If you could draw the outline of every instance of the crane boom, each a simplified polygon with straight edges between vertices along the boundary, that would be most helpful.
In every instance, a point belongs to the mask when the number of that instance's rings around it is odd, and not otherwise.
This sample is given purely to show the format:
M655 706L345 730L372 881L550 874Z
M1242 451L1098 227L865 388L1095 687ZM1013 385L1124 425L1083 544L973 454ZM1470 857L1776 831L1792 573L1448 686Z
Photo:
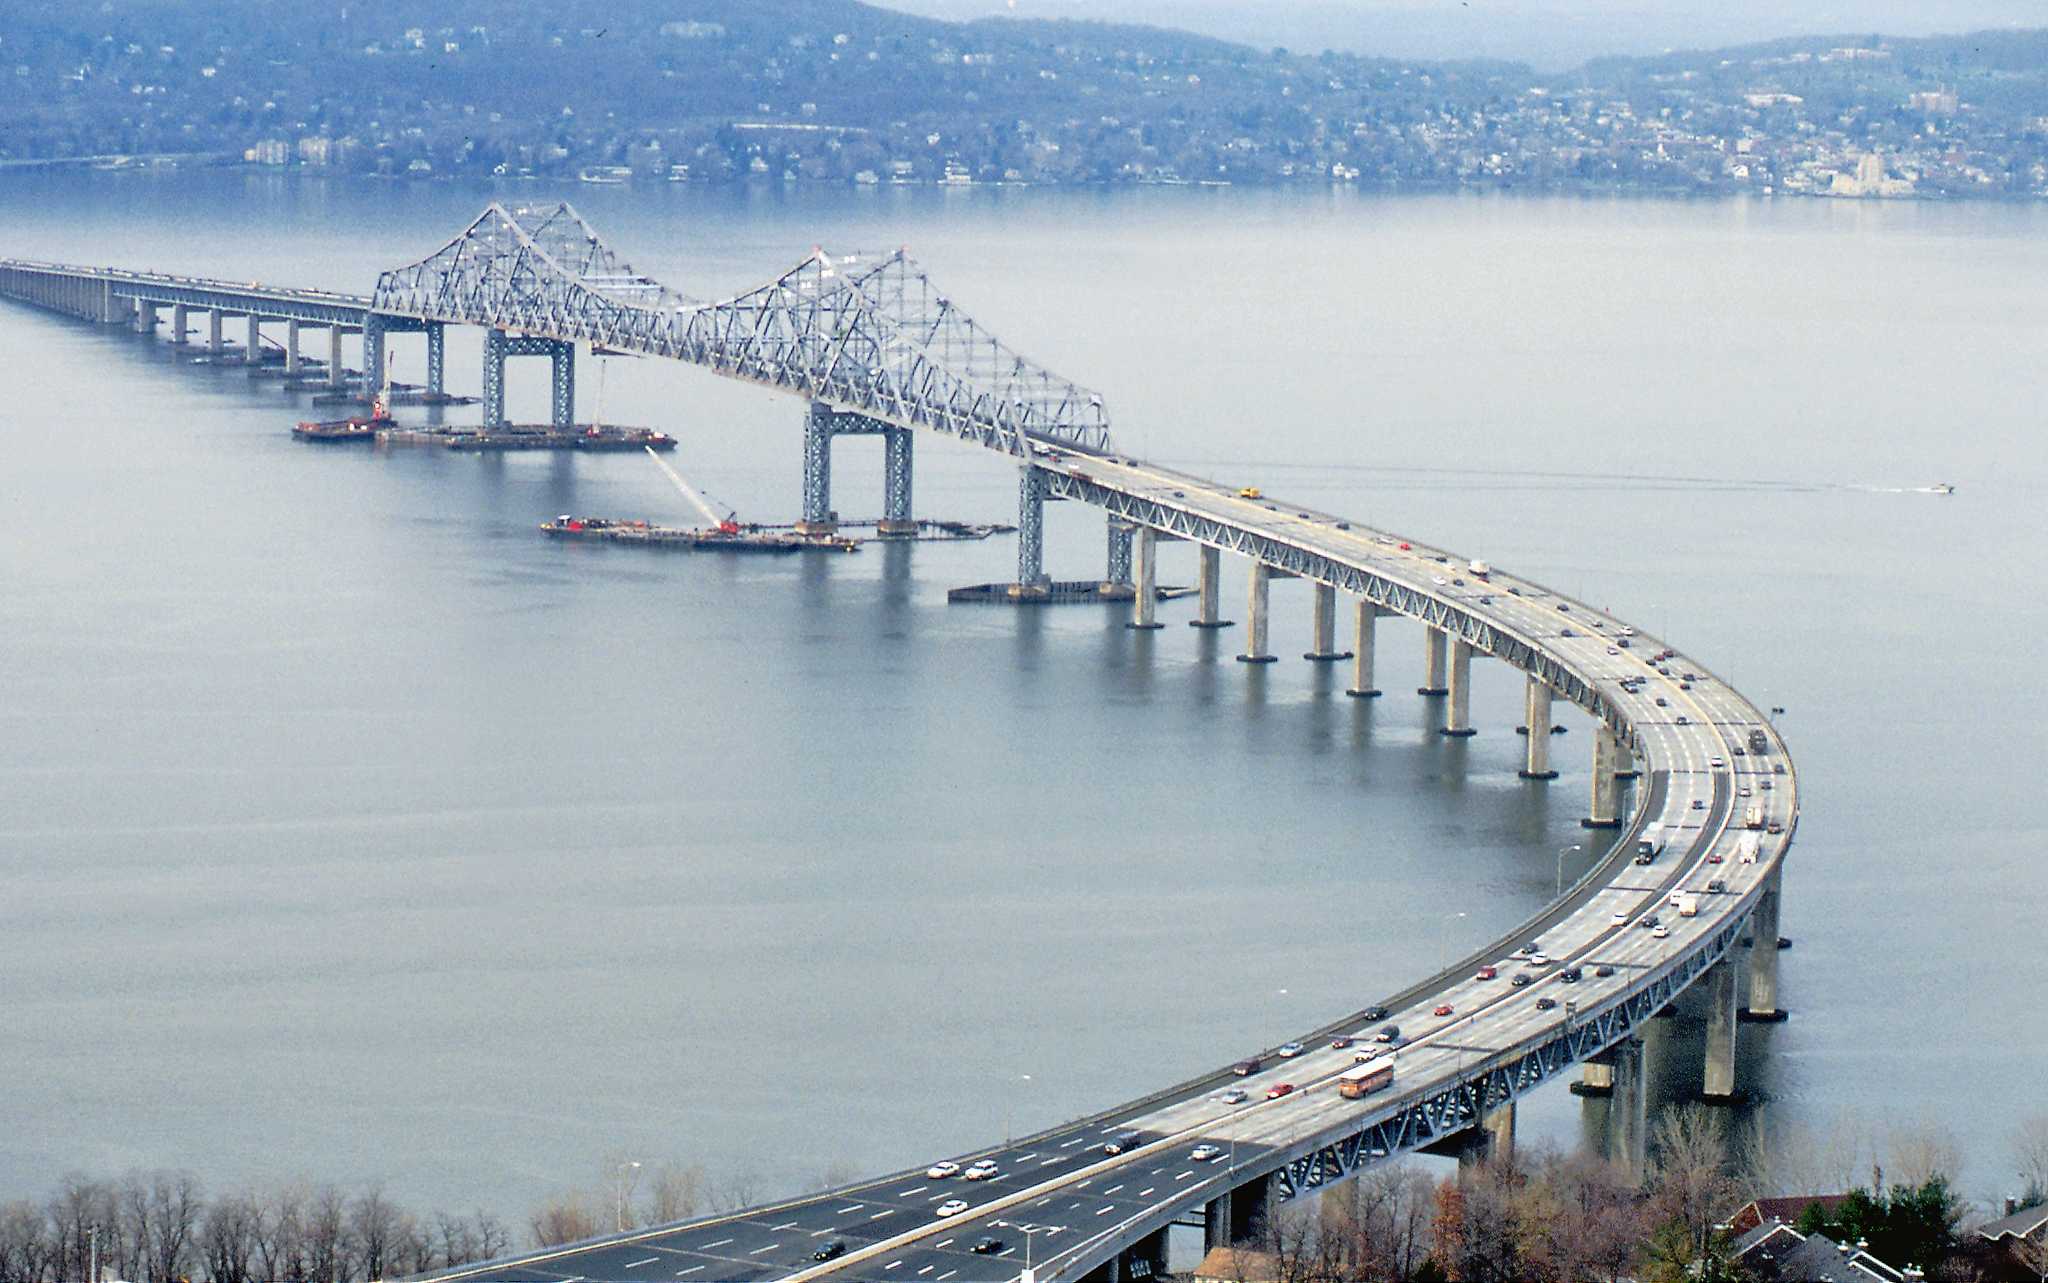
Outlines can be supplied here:
M681 474L649 447L646 453L668 477L689 502L714 526L729 533L734 532L738 529L734 514L719 515L707 501L687 482Z

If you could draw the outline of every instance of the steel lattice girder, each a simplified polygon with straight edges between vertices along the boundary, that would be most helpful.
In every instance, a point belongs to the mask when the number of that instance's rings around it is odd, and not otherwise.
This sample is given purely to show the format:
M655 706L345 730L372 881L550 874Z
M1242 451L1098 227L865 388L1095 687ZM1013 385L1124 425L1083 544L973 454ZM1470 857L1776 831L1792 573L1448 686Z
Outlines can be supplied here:
M1044 504L1047 493L1046 472L1026 464L1020 468L1019 489L1018 555L1018 584L1035 586L1046 578L1043 569L1043 534Z
M1131 584L1133 580L1133 526L1112 517L1107 524L1107 549L1106 582L1117 584Z
M900 251L871 264L816 253L774 281L722 303L696 304L633 271L565 204L546 211L510 211L494 203L465 232L419 264L382 273L374 298L378 311L481 325L687 361L718 372L859 411L898 427L925 427L1022 457L1033 438L1101 450L1109 447L1108 424L1101 397L1016 354L959 310Z
M1252 529L1190 511L1151 497L1135 495L1056 469L1034 467L1048 478L1050 494L1103 506L1110 514L1179 537L1240 553L1280 571L1358 595L1389 612L1415 618L1535 676L1553 691L1605 723L1632 752L1639 748L1639 736L1599 690L1535 644L1445 600L1351 564Z

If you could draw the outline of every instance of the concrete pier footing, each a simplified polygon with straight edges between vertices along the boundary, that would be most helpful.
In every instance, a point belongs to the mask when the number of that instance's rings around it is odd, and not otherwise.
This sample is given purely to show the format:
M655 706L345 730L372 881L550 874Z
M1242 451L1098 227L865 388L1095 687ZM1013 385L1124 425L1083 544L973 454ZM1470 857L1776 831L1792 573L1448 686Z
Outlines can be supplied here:
M1354 603L1354 671L1351 686L1345 693L1349 696L1363 698L1377 697L1382 693L1375 685L1374 667L1376 636L1376 625L1379 609L1373 602L1361 598Z
M1313 586L1312 647L1302 658L1314 662L1336 662L1352 658L1352 652L1335 650L1335 587L1319 583Z
M1133 543L1134 577L1133 615L1126 627L1139 630L1155 630L1164 626L1156 620L1157 588L1157 531L1149 526L1136 528Z
M1204 545L1199 550L1198 584L1199 588L1198 616L1188 622L1192 628L1218 629L1232 626L1234 621L1224 620L1219 617L1220 548Z
M1619 789L1614 767L1618 745L1611 728L1603 724L1595 729L1590 814L1580 822L1585 828L1614 828L1620 826L1619 807Z
M1557 772L1549 766L1549 735L1545 733L1529 733L1527 728L1547 728L1551 725L1553 696L1550 688L1532 675L1527 680L1525 690L1524 732L1526 736L1525 764L1518 774L1525 780L1549 780L1557 778Z
M1447 673L1447 698L1444 708L1444 722L1440 729L1441 734L1455 738L1469 737L1477 733L1470 723L1469 709L1470 705L1471 664L1474 651L1469 643L1461 638L1449 642Z
M1254 561L1251 568L1248 596L1248 630L1246 651L1236 657L1240 663L1272 663L1276 658L1268 648L1268 626L1271 568L1266 563Z
M1424 684L1416 689L1419 695L1434 697L1448 695L1446 671L1447 665L1448 635L1442 630L1432 626L1426 628L1426 669Z

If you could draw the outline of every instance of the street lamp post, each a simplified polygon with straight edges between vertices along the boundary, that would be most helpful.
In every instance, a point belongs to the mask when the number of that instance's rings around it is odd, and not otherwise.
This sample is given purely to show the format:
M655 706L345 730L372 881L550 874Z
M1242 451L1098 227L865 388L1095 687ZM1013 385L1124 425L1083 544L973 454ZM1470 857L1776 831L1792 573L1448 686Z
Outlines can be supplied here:
M624 1208L626 1197L627 1175L628 1171L637 1171L641 1166L641 1162L628 1160L619 1164L616 1174L615 1185L615 1232L623 1233L626 1228L624 1221Z
M1014 1103L1014 1092L1005 1092L1005 1125L1004 1130L1006 1147L1012 1142ZM1022 1074L1017 1081L1021 1084L1029 1084L1033 1077L1029 1074Z
M1571 844L1570 846L1559 848L1557 863L1557 878L1555 896L1561 897L1562 889L1562 865L1566 854L1579 852L1583 847L1579 844Z
M1444 917L1440 933L1441 935L1440 945L1441 963L1440 970L1448 970L1450 951L1451 935L1450 926L1452 922L1463 919L1468 915L1461 911Z

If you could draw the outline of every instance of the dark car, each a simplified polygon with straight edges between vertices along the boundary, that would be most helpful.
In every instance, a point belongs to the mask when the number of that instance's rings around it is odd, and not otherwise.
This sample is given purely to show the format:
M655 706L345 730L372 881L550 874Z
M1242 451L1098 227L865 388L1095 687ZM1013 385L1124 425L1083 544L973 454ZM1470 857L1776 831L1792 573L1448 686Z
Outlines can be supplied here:
M1366 1009L1362 1014L1361 1019L1366 1022L1373 1022L1385 1019L1389 1013L1387 1008L1375 1005Z
M1510 980L1511 987L1518 988L1525 987L1533 982L1533 977L1525 972L1518 972Z
M991 1255L1000 1252L1004 1246L1003 1240L992 1236L987 1236L976 1241L972 1246L971 1251L977 1254Z
M1536 1010L1547 1010L1554 1009L1557 1005L1557 999L1547 996L1543 996L1538 998L1535 1004Z
M1398 1025L1388 1024L1380 1029L1375 1036L1375 1041L1382 1043L1392 1043L1398 1040L1400 1036L1400 1031Z
M1606 964L1601 964L1595 968L1595 976L1603 978L1610 977L1615 974L1615 969L1612 965Z
M1231 1071L1236 1076L1243 1077L1258 1073L1262 1068L1262 1062L1257 1058L1248 1058L1233 1065Z
M814 1261L829 1261L835 1259L847 1250L847 1245L843 1240L835 1239L813 1252Z
M1577 983L1582 977L1582 971L1577 965L1563 970L1560 974L1560 980L1564 983Z
M1118 1155L1136 1147L1143 1141L1139 1132L1124 1132L1115 1136L1101 1146L1102 1152L1109 1155Z

